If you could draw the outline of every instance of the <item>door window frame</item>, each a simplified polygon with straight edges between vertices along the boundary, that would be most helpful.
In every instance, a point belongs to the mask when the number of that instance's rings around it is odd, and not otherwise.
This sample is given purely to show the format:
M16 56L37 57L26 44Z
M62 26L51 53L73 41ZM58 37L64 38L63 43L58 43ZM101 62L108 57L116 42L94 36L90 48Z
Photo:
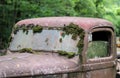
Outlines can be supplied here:
M87 61L87 63L100 63L100 62L113 61L115 59L115 55L117 54L114 52L115 51L115 35L114 35L114 31L111 28L95 28L91 30L91 32L88 33L88 36L93 33L95 33L95 32L102 32L103 31L104 32L105 31L105 32L110 32L111 33L111 36L110 37L111 39L110 39L110 50L109 51L110 51L110 55L105 57L101 57L101 58L95 59L93 58L93 59L87 59L87 49L85 55L86 55L86 61ZM89 40L88 40L87 47L88 47L88 44L89 44ZM89 37L88 38L89 38Z

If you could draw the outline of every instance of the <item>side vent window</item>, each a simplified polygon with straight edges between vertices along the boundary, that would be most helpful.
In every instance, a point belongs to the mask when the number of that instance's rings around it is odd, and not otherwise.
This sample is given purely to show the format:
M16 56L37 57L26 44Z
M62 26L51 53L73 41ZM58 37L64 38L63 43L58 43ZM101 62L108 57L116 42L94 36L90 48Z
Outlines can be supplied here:
M111 56L110 55L111 51L110 53L111 47L110 49L111 39L111 33L108 31L96 31L98 32L93 32L92 35L92 39L93 40L89 41L88 45L87 56L88 59L99 58Z

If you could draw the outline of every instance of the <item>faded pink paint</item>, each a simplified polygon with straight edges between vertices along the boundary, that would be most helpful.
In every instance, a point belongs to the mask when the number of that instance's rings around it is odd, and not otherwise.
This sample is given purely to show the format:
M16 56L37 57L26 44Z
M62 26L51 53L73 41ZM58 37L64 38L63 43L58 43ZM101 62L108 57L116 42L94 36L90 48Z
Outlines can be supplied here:
M81 55L76 56L73 58L69 59L63 56L59 56L57 53L51 52L40 52L40 54L18 53L8 54L9 55L1 56L0 59L0 78L3 78L8 77L6 78L13 77L17 77L15 78L26 76L32 76L54 74L68 73L72 74L74 74L70 72L78 73L79 71L80 75L77 77L70 77L73 78L97 78L115 78L116 71L115 70L115 49L115 43L113 42L111 42L113 50L112 51L112 55L111 53L112 59L110 56L109 58L107 57L103 59L95 61L92 61L85 63L86 59L85 58L85 52L86 50L82 52L82 60L80 60ZM114 26L109 21L102 19L96 18L92 18L74 17L43 17L45 18L40 18L28 19L20 21L15 25L21 25L25 24L26 26L30 24L45 26L54 27L63 27L64 25L68 25L71 23L77 24L78 25L86 31L89 31L89 29L94 28L97 26L99 27L103 27L103 29L98 29L105 31L106 29L105 25L106 26L110 27ZM114 35L113 31L110 31L111 29L108 31L111 32L112 36L111 41L114 41ZM88 45L87 40L87 36L84 41L85 42L85 49L87 49L87 47L86 45ZM67 76L66 78L68 78Z
M65 72L72 72L80 69L79 66L78 60L79 60L78 56L75 57L71 59L66 58L57 54L57 53L42 52L38 54L21 53L15 53L10 55L2 56L0 58L0 78L12 77L16 77L17 78L19 76L28 76L46 74L64 73Z
M106 20L98 18L92 18L78 17L44 17L42 18L38 18L26 19L18 22L16 25L21 25L25 24L26 26L30 24L38 25L42 26L57 27L63 27L65 25L69 25L71 23L77 24L77 25L85 30L88 30L95 27L96 26L103 26L101 27L106 26L113 26L112 23Z

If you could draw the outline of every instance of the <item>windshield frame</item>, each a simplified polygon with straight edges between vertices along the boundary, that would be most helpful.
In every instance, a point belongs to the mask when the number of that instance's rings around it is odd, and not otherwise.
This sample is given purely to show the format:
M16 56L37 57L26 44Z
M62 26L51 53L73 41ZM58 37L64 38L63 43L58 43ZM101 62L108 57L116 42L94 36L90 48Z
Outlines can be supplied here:
M43 30L54 30L52 31L56 30L59 31L63 31L64 32L62 28L59 27L55 28L51 27L51 28L44 27ZM58 52L59 50L44 50L32 49L35 51L44 51L49 52L50 51L54 52ZM15 52L20 50L11 50L10 47L11 45L9 46L9 50ZM19 29L16 34L17 34L19 30L21 30L22 32L22 30L23 29ZM77 50L75 53L77 53L79 51ZM36 34L38 33L34 33L32 34ZM30 28L28 31L31 30ZM77 45L76 48L78 49ZM61 34L62 36L64 35L62 34ZM12 40L10 43L11 44ZM70 50L69 52L71 52ZM23 32L24 32L25 31L23 31ZM32 32L33 32L33 31L32 30ZM41 32L40 31L40 33L41 33ZM28 33L27 32L27 34L28 34ZM14 35L15 37L15 34ZM70 35L70 34L69 33L69 35ZM14 40L14 37L13 38ZM71 37L71 39L72 39L72 38ZM78 42L77 41L77 43L78 43ZM60 51L61 51L62 50L60 50ZM72 52L73 52L73 51L72 50Z

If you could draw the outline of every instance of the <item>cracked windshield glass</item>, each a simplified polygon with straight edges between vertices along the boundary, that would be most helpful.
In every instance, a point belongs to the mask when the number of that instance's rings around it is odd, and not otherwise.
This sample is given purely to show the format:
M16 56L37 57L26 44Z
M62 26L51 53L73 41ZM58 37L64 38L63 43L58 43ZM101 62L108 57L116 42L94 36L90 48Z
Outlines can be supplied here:
M49 29L50 30L46 29L44 29L40 32L34 33L33 30L28 30L27 33L22 30L18 30L16 34L14 34L14 37L13 37L11 42L10 45L9 49L12 51L17 51L24 48L31 48L32 50L45 51L57 51L61 50L59 51L73 52L77 53L78 52L78 48L77 45L79 41L79 37L78 36L75 40L73 39L72 38L72 34L65 34L65 32L61 30L53 29L55 30Z

